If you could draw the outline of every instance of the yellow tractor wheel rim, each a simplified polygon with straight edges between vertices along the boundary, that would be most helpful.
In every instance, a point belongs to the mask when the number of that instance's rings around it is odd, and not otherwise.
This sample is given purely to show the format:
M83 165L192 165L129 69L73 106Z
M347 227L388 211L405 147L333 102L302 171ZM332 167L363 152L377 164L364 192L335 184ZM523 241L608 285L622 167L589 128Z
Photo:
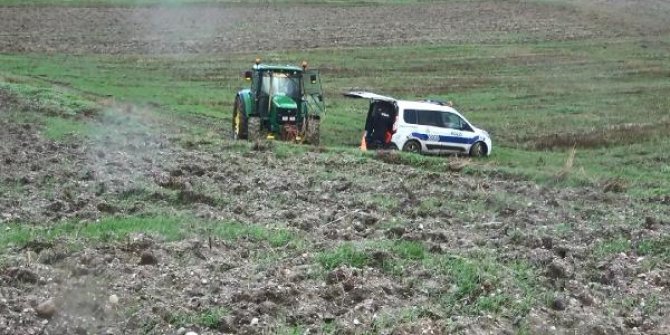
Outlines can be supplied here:
M241 120L240 112L238 111L235 116L234 120L235 126L234 130L236 135L239 135L240 130L240 126Z

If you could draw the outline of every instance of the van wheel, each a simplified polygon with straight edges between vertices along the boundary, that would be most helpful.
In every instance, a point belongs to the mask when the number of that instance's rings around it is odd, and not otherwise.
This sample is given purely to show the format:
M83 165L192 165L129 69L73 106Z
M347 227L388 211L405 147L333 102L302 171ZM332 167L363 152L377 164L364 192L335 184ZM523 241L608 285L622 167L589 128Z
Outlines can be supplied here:
M406 152L419 153L421 153L422 149L421 150L421 145L418 141L414 140L407 141L404 145L402 150Z
M471 157L482 157L486 155L487 153L487 148L485 143L481 142L477 142L472 145L472 146L469 153Z

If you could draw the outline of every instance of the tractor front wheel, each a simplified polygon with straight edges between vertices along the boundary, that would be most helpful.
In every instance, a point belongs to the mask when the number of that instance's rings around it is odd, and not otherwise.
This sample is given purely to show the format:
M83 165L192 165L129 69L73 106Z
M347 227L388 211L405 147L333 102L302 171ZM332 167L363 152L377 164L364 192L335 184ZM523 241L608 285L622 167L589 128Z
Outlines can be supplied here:
M234 140L241 140L248 139L248 118L245 112L244 107L244 103L238 95L235 100L235 101L232 119L232 131Z

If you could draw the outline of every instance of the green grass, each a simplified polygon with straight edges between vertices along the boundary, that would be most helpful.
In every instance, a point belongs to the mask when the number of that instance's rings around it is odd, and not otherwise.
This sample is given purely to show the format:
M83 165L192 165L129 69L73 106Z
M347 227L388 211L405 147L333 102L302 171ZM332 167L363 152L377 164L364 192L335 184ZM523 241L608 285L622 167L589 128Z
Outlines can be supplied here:
M468 172L501 173L543 183L556 183L555 177L565 163L568 148L588 137L590 144L578 145L573 167L560 183L569 186L591 185L602 187L612 180L620 180L629 194L641 197L665 194L670 191L670 179L664 177L670 169L670 143L666 129L670 119L666 112L670 107L670 79L667 37L525 42L521 37L497 44L467 44L319 49L304 51L272 51L261 56L269 62L296 64L306 58L312 67L321 69L328 112L322 123L322 144L329 146L356 147L359 143L367 107L367 101L344 98L340 93L354 88L365 89L402 98L433 98L454 101L457 108L472 122L491 132L494 140L493 156L470 167ZM250 66L257 54L154 56L131 55L119 56L11 55L0 55L0 77L33 87L50 87L55 81L59 90L93 101L108 99L151 105L162 113L211 118L210 125L228 129L234 93L247 83L236 75ZM400 156L401 163L426 169L445 170L440 158L411 156ZM213 136L201 125L193 125L194 141ZM625 124L638 124L642 131L623 131L610 129ZM285 147L276 147L278 158L289 158L294 152ZM559 146L550 150L536 149L547 144ZM56 105L73 105L67 101L56 101Z
M409 241L395 241L384 240L361 244L349 243L344 243L333 249L321 251L317 256L317 261L326 270L331 270L341 266L346 266L359 268L370 267L377 267L389 273L398 275L402 273L406 261L417 261L425 258L427 254L427 250L423 244L419 242Z
M536 270L522 262L503 263L490 256L472 255L465 257L450 255L437 255L424 261L424 266L434 273L439 273L447 276L449 284L453 286L445 292L439 293L437 298L446 312L457 311L468 314L479 315L484 312L499 312L504 309L518 315L525 315L538 301L541 296L536 278Z
M123 241L130 233L146 233L168 241L180 240L186 237L196 235L211 236L227 240L246 240L256 242L266 242L272 247L282 247L297 239L296 235L289 231L282 229L270 229L252 225L223 221L205 221L188 217L172 216L174 217L159 216L155 217L134 217L118 218L110 217L104 218L97 222L67 222L48 227L38 227L22 224L0 225L0 230L4 232L0 237L0 248L11 246L22 246L33 240L53 241L59 239L72 238L95 242Z
M643 240L638 244L637 249L638 254L642 255L655 256L659 257L663 260L666 261L670 260L670 237L665 236L660 238L656 239Z
M602 258L614 254L625 253L631 250L631 241L625 238L622 237L604 241L597 243L594 247L593 255L597 258Z
M171 313L168 317L168 322L178 328L180 327L197 326L213 329L217 329L221 318L229 314L230 310L224 307L218 307L216 308L207 309L194 313L189 313L181 312Z
M87 124L83 122L56 117L50 117L45 120L45 127L43 134L48 138L55 140L61 140L70 135L85 136L89 134L89 128Z
M19 79L16 77L6 77L0 76L0 90L8 91L16 97L27 108L51 115L57 115L65 117L72 117L96 112L99 109L95 103L82 96L80 92L75 92L46 83L23 78Z
M317 257L318 262L327 270L331 270L343 265L352 267L361 268L368 266L371 262L371 257L364 251L358 249L357 247L350 243L339 245L336 249L322 252Z
M384 240L359 244L355 243L344 243L333 249L321 251L317 256L317 262L327 271L343 266L360 268L376 267L387 273L401 278L404 273L422 268L431 273L442 275L449 285L429 294L445 313L463 313L471 315L479 315L485 312L498 312L505 310L524 315L541 300L542 296L536 277L536 270L522 262L501 263L492 256L474 254L465 256L430 253L422 243L410 241L393 241ZM380 259L379 252L388 254Z

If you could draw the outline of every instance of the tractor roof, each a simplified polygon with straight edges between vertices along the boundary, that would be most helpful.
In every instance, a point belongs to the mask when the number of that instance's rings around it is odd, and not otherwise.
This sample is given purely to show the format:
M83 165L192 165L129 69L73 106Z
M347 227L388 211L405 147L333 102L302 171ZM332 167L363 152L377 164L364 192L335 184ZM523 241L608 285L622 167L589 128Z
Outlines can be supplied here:
M262 71L267 70L291 71L298 71L302 72L303 70L302 68L298 66L288 65L281 65L263 64L253 65L253 69Z

